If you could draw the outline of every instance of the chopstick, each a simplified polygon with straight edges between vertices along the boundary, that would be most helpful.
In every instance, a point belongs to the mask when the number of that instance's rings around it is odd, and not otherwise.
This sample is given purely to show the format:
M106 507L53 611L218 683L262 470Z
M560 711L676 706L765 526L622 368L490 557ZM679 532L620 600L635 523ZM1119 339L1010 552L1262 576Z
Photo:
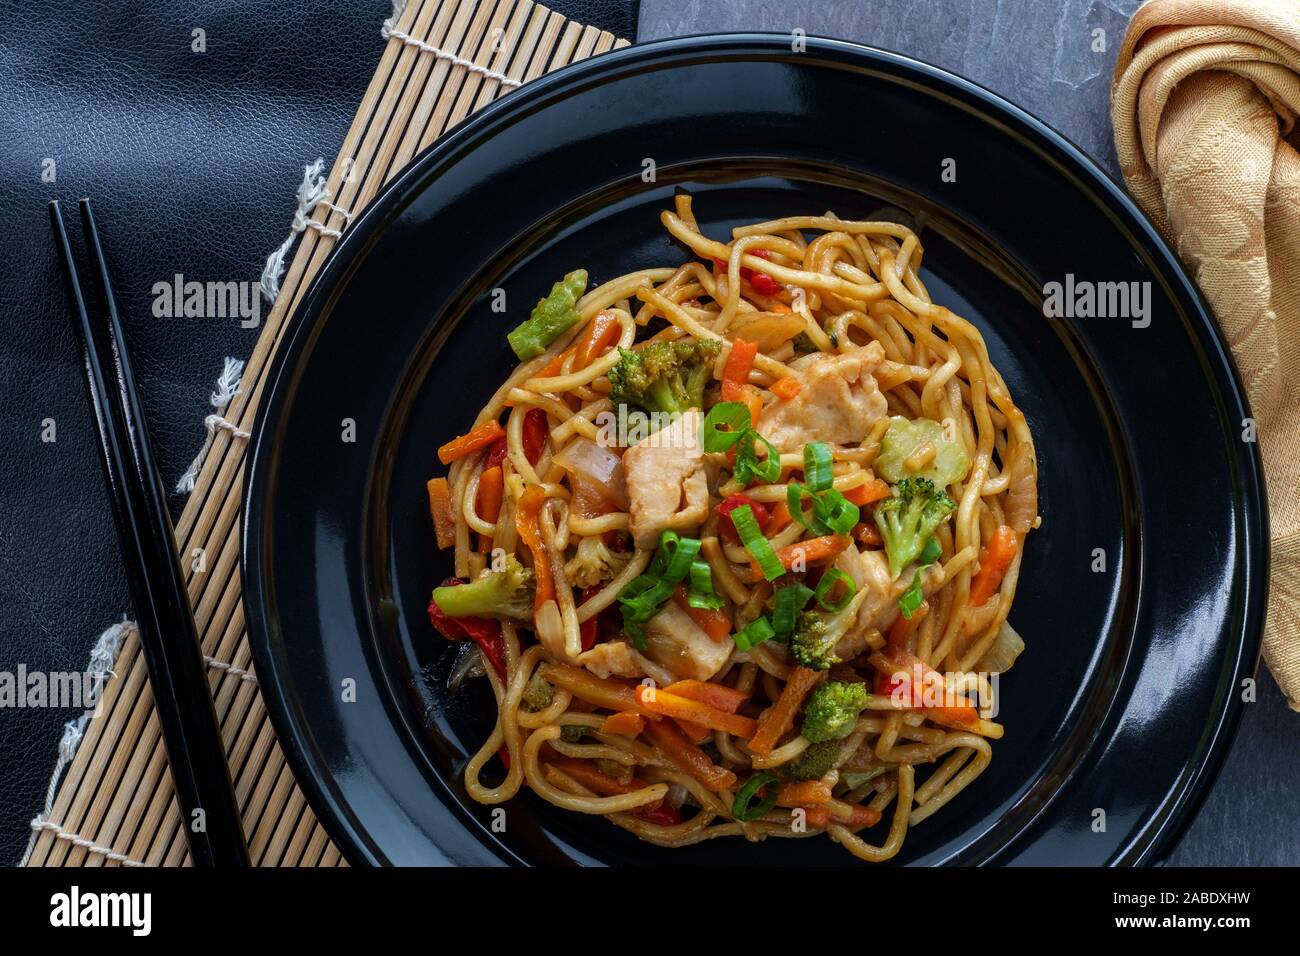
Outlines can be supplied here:
M201 867L249 865L248 851L207 679L206 668L178 556L163 486L156 470L139 396L89 198L79 202L86 247L92 270L98 274L102 309L93 316L87 307L88 296L81 284L58 200L48 204L55 239L64 263L73 310L73 327L80 341L88 396L100 436L99 450L137 618L141 643L192 863Z

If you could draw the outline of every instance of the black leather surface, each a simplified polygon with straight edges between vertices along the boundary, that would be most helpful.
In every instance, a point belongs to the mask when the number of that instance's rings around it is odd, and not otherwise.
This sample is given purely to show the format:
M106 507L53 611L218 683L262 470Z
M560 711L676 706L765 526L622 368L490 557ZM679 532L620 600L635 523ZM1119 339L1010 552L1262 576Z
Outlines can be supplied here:
M164 482L172 486L202 443L207 398L226 354L246 358L259 334L233 319L155 318L152 286L181 272L188 281L257 281L266 255L285 238L303 165L320 156L332 162L383 47L378 28L390 10L386 0L247 0L214 4L150 0L91 0L73 5L0 1L0 443L0 671L80 671L97 634L129 610L59 269L51 242L46 201L93 196ZM40 807L63 724L77 711L55 708L0 708L0 864L17 860L28 837L27 823ZM634 36L637 0L563 0L546 6L624 37ZM192 51L195 29L204 31L206 53ZM54 182L42 180L53 160ZM173 515L184 502L173 496Z

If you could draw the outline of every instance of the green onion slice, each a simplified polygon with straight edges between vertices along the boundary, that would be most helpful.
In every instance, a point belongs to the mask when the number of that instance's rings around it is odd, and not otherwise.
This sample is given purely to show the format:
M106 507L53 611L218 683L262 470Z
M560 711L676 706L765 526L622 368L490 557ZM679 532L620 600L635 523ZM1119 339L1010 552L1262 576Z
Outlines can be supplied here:
M723 598L715 593L712 582L710 566L705 561L696 560L691 564L690 577L690 586L687 596L689 606L700 609L717 609L723 606L724 602Z
M763 535L749 505L742 505L730 511L730 516L743 545L752 557L757 561L766 580L774 580L784 574L786 570L772 545Z
M774 637L775 633L772 623L765 616L761 616L733 635L733 639L738 649L746 652L756 645Z
M774 807L778 795L779 778L772 772L761 772L751 777L737 794L733 803L732 814L735 819L742 822L751 822L760 818Z
M840 492L832 488L823 492L815 498L813 512L814 531L818 534L848 534L858 522L860 514L860 508L851 502Z
M936 537L932 536L925 546L919 558L920 564L923 566L934 563L942 555L942 549Z
M795 583L777 588L775 592L772 622L776 638L785 641L793 632L799 615L815 592L801 583Z
M850 576L839 568L829 568L824 571L818 583L815 593L815 597L819 605L824 609L831 612L838 612L847 606L856 594L857 588ZM831 598L838 584L843 584L843 590L838 598Z
M923 602L922 579L922 573L919 569L915 574L912 582L908 589L899 597L898 604L903 617L910 620L912 616Z
M832 469L832 455L829 445L823 442L812 442L804 445L803 451L805 483L813 493L825 491L831 488L833 478Z
M666 530L662 533L656 564L663 567L658 573L664 581L675 584L685 579L690 572L701 548L701 540L682 537L672 530Z
M749 429L751 424L749 409L743 402L723 402L712 407L705 418L703 424L703 447L706 452L725 452L735 445Z

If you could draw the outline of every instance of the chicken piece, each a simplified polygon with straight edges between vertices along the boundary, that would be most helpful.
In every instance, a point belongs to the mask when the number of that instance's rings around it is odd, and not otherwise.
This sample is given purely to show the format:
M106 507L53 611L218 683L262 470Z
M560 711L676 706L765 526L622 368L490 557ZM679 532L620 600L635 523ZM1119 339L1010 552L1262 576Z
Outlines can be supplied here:
M802 388L794 398L769 404L759 416L758 431L782 452L799 452L806 443L816 441L840 445L856 444L862 441L876 422L887 414L887 403L872 374L884 357L883 346L873 341L869 345L840 354L814 353L794 361L790 366Z
M679 679L709 680L727 663L734 645L730 640L714 641L674 601L669 601L645 626L647 637L647 656L668 670Z
M608 678L612 676L635 679L650 677L662 686L672 683L676 680L672 673L651 661L624 640L615 640L600 644L579 655L576 662L600 678Z
M708 486L703 464L703 445L701 439L703 412L692 407L670 425L649 436L625 452L623 459L629 503L630 529L638 547L648 549L656 548L663 530L694 530L706 519L708 510Z
M846 662L866 651L868 637L872 631L884 632L891 625L899 613L897 601L910 586L916 570L915 564L906 568L897 580L892 579L884 552L876 550L859 551L855 548L849 548L837 555L833 566L849 575L860 592L867 591L858 607L857 626L836 644L835 654ZM922 570L922 591L927 597L943 585L944 579L942 567L933 563Z

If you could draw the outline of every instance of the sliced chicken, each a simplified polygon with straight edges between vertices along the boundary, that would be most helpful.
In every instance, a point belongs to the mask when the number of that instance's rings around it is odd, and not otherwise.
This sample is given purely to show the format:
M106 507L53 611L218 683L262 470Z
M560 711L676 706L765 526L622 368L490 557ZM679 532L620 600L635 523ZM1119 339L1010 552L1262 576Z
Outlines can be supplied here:
M836 655L847 662L867 650L867 636L874 630L884 632L894 621L899 613L897 601L910 586L916 570L914 565L905 568L897 580L892 580L884 552L876 550L859 551L855 548L848 548L837 556L833 566L848 574L860 592L867 591L858 607L857 626L836 645ZM933 563L922 570L922 592L927 597L943 585L944 577L942 567Z
M794 361L790 366L802 388L794 398L769 404L760 415L757 430L783 452L799 452L807 442L820 441L841 445L857 444L862 441L875 423L887 414L887 403L872 374L884 357L883 346L873 341L869 345L840 354L814 353Z
M676 679L672 673L651 661L625 641L615 640L597 645L577 657L577 662L598 677L607 678L612 676L635 679L650 677L661 685L671 684Z
M628 449L622 457L629 501L630 528L638 548L656 548L663 530L693 531L706 519L708 510L708 492L706 475L703 466L703 448L701 437L703 414L699 409L689 409L676 421Z
M647 637L647 656L668 670L679 679L710 680L726 663L734 646L732 640L714 641L674 601L669 601L645 626Z

